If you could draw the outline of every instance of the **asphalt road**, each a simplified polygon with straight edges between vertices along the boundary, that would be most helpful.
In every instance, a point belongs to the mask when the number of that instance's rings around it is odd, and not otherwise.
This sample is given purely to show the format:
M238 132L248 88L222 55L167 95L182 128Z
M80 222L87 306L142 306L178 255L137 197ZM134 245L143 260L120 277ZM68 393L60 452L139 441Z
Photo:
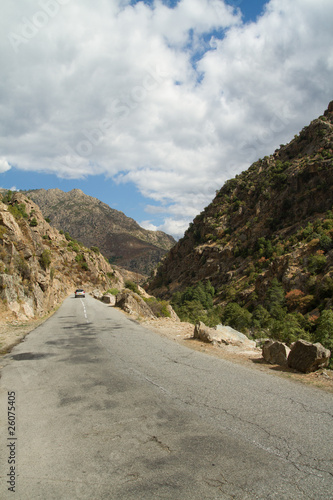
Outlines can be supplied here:
M56 314L35 330L9 354L1 359L0 420L1 424L0 461L0 499L110 499L115 500L148 499L240 499L316 500L333 498L333 419L333 395L197 352L182 346L145 329L118 311L89 297L82 299L67 298ZM10 427L7 422L8 398L10 405Z

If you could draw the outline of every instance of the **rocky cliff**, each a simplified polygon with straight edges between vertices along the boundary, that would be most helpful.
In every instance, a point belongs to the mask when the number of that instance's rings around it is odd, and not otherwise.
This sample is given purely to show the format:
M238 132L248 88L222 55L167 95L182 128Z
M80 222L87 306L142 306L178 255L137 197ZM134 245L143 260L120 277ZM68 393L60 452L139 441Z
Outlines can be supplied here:
M85 287L88 291L95 287L106 289L113 287L123 288L125 282L119 271L115 271L100 253L84 247L67 235L61 234L45 220L39 207L25 195L21 193L3 195L0 205L0 318L4 312L8 320L8 314L17 319L24 320L44 315L62 301L66 295L74 291L76 287Z
M142 228L132 219L97 199L86 195L79 188L66 193L58 189L43 190L39 189L26 192L29 197L37 203L45 217L49 219L51 224L58 229L68 233L88 247L97 246L103 254L112 262L131 271L147 275L158 263L165 254L175 243L174 238L160 231L149 231Z
M324 114L302 130L288 145L283 145L270 156L258 160L246 171L225 183L212 202L192 223L182 239L173 247L159 267L148 288L149 293L169 299L176 292L209 280L215 290L214 303L224 306L233 301L252 312L260 305L270 309L269 301L274 287L283 295L279 303L290 313L299 313L308 319L316 320L324 309L332 309L333 271L333 101Z

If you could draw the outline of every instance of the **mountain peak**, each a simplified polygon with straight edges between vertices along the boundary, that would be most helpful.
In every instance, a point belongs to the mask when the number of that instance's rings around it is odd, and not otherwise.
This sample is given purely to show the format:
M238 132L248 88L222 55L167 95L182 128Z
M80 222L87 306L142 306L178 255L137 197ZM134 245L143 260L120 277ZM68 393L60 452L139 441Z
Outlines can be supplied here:
M42 211L44 216L49 218L51 222L57 229L65 231L88 247L97 246L103 254L112 262L131 271L137 272L147 276L170 248L176 243L173 237L161 232L148 231L140 227L137 222L97 199L87 195L81 189L74 189L69 192L64 192L59 189L53 189L46 191L41 189L27 192L32 199L38 204Z
M259 306L269 307L267 296L273 280L277 280L284 296L297 290L299 301L294 308L304 315L318 308L333 308L332 292L333 288L332 270L333 266L333 101L324 114L310 123L288 144L283 146L273 154L257 161L246 171L227 181L210 204L196 217L184 236L168 254L159 268L149 287L149 293L162 297L169 298L176 292L209 280L216 291L215 302L224 306L232 302L253 310ZM293 306L289 300L290 312Z

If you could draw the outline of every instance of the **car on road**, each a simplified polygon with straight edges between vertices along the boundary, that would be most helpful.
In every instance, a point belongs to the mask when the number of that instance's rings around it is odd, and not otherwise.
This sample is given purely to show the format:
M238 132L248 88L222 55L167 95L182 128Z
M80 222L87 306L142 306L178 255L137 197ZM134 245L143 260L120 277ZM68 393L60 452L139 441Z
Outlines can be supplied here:
M75 294L75 298L80 297L85 297L85 291L82 289L76 289Z

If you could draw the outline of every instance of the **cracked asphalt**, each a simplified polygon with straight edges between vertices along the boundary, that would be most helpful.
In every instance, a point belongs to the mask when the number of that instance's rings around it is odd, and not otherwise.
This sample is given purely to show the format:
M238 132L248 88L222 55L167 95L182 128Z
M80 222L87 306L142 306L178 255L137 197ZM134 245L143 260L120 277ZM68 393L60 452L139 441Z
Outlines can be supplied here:
M127 499L175 499L304 500L333 499L333 395L189 349L146 329L117 310L88 297L84 299L68 298L54 315L30 334L9 354L0 359L0 424L1 428L0 457L0 499ZM7 395L13 391L16 398L16 433L15 492L8 490L8 454Z

